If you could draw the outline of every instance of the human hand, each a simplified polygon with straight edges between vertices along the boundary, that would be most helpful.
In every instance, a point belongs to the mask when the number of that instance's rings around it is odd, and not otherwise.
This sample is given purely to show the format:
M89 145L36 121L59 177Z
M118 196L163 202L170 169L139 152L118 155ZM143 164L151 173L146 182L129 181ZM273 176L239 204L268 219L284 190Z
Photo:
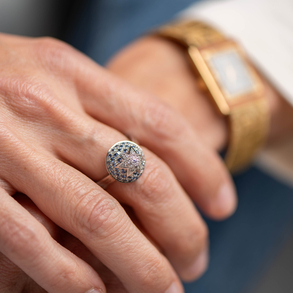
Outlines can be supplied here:
M15 194L14 199L32 215L47 229L53 239L54 239L64 247L83 260L87 263L98 273L106 287L107 293L128 293L123 285L115 275L96 258L93 255L80 241L56 225L38 209L35 205L29 198L22 194ZM22 293L26 292L33 293L44 293L46 291L36 283L27 275L0 252L0 293Z
M69 46L51 39L30 39L1 34L0 115L1 131L0 164L1 173L0 182L1 205L0 210L0 251L17 266L48 292L85 292L94 287L105 293L105 286L95 270L79 258L55 242L44 227L10 196L18 192L26 194L48 218L81 241L101 262L115 274L129 292L171 292L178 286L178 292L182 291L180 283L169 262L136 227L113 196L121 202L132 207L143 227L183 279L190 280L200 276L207 264L207 229L200 216L172 173L171 168L180 182L193 198L206 204L207 213L215 217L224 217L235 209L235 199L231 180L220 160L212 153L205 149L181 116L154 97L124 83ZM105 191L94 183L106 175L104 160L108 149L117 141L127 139L122 133L135 138L143 145L146 158L146 169L139 180L131 184L114 183ZM204 168L208 161L214 166L211 172ZM225 206L217 197L227 197Z
M178 111L185 117L207 147L218 151L223 150L227 143L228 137L228 133L227 124L222 115L217 112L210 99L206 97L197 85L194 74L185 50L174 42L158 37L146 36L131 44L121 51L109 62L108 67L111 71L138 86L155 95L167 103L173 108ZM270 130L268 140L269 143L280 140L285 137L293 128L293 108L277 91L264 76L262 76L265 87L265 93L268 100L271 117Z

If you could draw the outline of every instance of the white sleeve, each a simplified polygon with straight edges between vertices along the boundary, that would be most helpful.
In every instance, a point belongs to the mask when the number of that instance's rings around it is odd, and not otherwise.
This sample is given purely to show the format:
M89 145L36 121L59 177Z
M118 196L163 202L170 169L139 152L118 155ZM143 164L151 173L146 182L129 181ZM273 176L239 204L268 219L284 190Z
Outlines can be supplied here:
M196 3L179 15L185 18L194 18L204 20L217 27L229 36L240 41L254 62L265 74L276 87L283 96L293 105L293 0L211 0Z

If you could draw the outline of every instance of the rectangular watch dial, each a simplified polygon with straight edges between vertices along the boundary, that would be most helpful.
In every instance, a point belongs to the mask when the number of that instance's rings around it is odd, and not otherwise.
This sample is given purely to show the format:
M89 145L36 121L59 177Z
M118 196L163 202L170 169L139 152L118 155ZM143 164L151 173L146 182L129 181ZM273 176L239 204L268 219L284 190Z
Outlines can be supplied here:
M230 49L211 55L207 61L209 66L213 73L218 83L225 94L227 99L233 99L241 95L248 94L254 91L255 86L255 82L252 77L250 72L237 51L232 49Z
M195 47L189 47L189 54L195 66L195 68L199 73L218 106L221 113L225 115L228 115L232 106L252 99L258 98L263 90L262 83L258 75L247 59L246 60L245 55L236 43L230 40L228 40L203 48L199 49Z

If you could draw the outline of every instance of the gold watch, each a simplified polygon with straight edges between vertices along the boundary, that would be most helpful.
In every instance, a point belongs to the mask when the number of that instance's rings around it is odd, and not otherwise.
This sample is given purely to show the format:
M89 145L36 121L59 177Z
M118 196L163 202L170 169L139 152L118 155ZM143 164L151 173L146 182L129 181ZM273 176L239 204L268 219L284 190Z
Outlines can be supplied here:
M211 97L221 114L227 117L229 129L229 139L225 158L225 162L228 168L232 172L236 172L247 166L253 158L256 153L264 143L267 136L269 124L269 118L268 103L264 94L264 85L261 79L241 48L235 41L226 37L221 33L209 25L202 22L194 21L181 21L162 26L154 34L177 42L186 48L195 72L195 76L201 87Z

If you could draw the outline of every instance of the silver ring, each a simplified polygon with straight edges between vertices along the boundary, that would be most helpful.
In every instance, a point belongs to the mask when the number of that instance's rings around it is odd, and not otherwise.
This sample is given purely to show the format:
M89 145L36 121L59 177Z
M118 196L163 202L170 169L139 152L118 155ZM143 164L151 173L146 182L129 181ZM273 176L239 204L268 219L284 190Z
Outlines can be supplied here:
M131 141L121 141L114 144L109 150L106 157L106 168L109 174L108 176L101 180L97 182L101 187L105 188L115 181L115 180L124 183L130 183L136 181L142 174L145 168L145 157L143 152L139 145Z

